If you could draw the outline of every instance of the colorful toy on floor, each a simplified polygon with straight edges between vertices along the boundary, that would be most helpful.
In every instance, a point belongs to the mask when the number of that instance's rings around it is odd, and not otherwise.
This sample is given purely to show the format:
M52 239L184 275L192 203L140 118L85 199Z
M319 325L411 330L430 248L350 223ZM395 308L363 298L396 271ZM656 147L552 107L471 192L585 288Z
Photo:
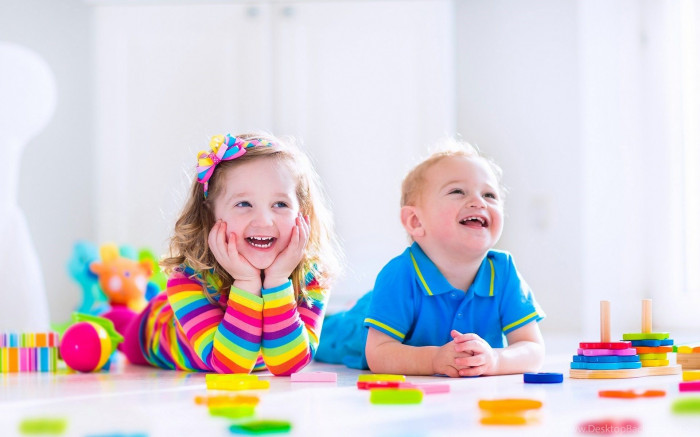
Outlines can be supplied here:
M638 353L643 367L668 367L670 363L667 354L673 350L668 347L674 343L669 337L669 333L659 332L656 333L652 332L652 302L649 298L642 301L642 333L631 333L623 334L623 339L631 341ZM648 346L647 343L637 343L641 341L648 341L653 340L659 341L659 346Z
M679 385L679 391L682 392L696 392L700 391L700 381L690 381L686 382L680 382Z
M257 375L249 374L214 374L210 373L205 376L207 389L214 390L226 390L230 391L251 390L269 389L270 385L270 380L260 380Z
M598 392L599 397L607 398L630 399L642 398L657 397L664 397L667 393L663 390L647 390L643 391L629 390L602 390Z
M675 348L676 356L676 360L677 364L681 365L684 370L696 370L700 369L700 346L696 345L689 345L679 346Z
M256 396L246 396L238 395L234 396L228 395L217 395L215 396L199 396L195 397L195 403L199 405L206 405L211 416L222 417L230 419L241 419L255 416L255 409L260 399Z
M231 425L229 429L232 433L247 434L253 434L284 433L291 431L292 426L290 422L282 420L257 420L244 423Z
M60 435L64 433L68 426L67 420L63 418L45 417L35 417L33 418L27 418L22 420L19 424L19 430L20 434L31 435Z
M373 388L398 388L402 382L400 381L357 381L357 388L361 390L369 390Z
M450 384L432 384L428 383L424 384L415 384L407 382L399 382L398 388L412 388L417 389L421 391L426 395L433 394L446 393L450 392Z
M405 382L406 380L405 375L387 374L359 374L358 377L358 382L379 381L398 381Z
M527 425L538 421L537 410L541 409L543 405L541 401L535 399L519 398L505 398L501 399L479 400L478 406L482 413L480 423L484 425Z
M699 381L700 381L700 370L684 370L682 373L682 379L684 382Z
M35 372L55 372L58 358L59 335L54 332L40 333L0 333L0 373Z
M116 349L118 344L123 341L123 337L116 331L111 321L100 317L74 313L73 317L74 323L65 332L61 340L60 349L61 357L69 368L82 372L92 372L102 370L108 370L108 360Z
M681 397L673 401L671 408L672 412L678 414L700 414L700 397Z
M373 404L389 404L393 405L402 404L418 404L422 402L424 392L416 388L372 388L370 391L370 402Z
M451 390L449 384L416 384L408 382L396 381L357 381L357 388L361 390L366 390L386 388L403 389L408 389L408 388L421 390L425 394L447 393Z
M210 406L214 405L223 406L252 405L254 406L258 404L260 400L258 396L248 395L217 395L213 396L195 396L195 403L199 405L205 405Z
M600 342L582 342L570 365L570 377L585 379L609 379L676 374L680 373L680 366L670 366L666 355L669 351L668 347L673 341L669 339L668 333L651 333L651 300L644 300L642 308L642 333L623 334L623 341L612 342L610 338L610 307L608 301L601 301L600 312Z
M230 419L239 419L253 417L255 414L255 405L243 404L234 406L226 405L209 405L208 409L211 416L222 417Z
M563 373L551 373L543 372L541 373L524 373L523 378L524 383L540 384L557 383L563 383Z

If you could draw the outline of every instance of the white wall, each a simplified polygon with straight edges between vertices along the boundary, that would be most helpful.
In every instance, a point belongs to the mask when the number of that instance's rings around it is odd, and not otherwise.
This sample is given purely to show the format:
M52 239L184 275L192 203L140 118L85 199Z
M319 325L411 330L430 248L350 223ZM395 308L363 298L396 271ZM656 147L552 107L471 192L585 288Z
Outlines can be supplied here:
M656 39L655 23L667 20L662 3L632 1L610 2L599 0L552 0L494 1L456 0L455 9L457 108L457 131L501 164L510 192L506 201L506 225L500 247L512 251L519 267L549 316L542 326L545 332L584 332L587 338L597 336L598 301L606 298L613 302L613 332L632 331L637 325L639 299L679 284L660 281L658 273L673 262L664 255L676 251L677 229L649 232L654 220L648 213L646 192L658 199L673 189L670 182L654 186L656 171L670 181L668 166L656 168L655 163L672 160L656 148L674 141L673 126L678 107L667 99L663 89L676 80L663 72L663 56L673 44ZM79 299L77 286L67 278L65 267L73 242L80 238L94 240L97 228L93 184L93 117L90 6L79 0L0 0L0 40L16 41L41 53L55 71L58 87L58 109L50 127L24 151L20 197L43 267L54 321L64 321ZM664 321L672 323L672 307L668 305Z
M81 299L79 287L69 279L66 266L74 242L78 239L94 239L93 165L94 161L92 79L90 12L82 0L0 0L0 40L14 42L35 51L47 61L53 71L57 88L57 107L53 118L47 128L25 147L20 172L19 203L27 219L32 238L42 266L49 302L52 322L67 321L71 311ZM1 246L0 250L11 252L12 248Z
M483 152L493 157L504 169L504 184L509 187L506 203L506 221L500 247L513 253L516 263L549 317L541 324L544 330L578 330L582 322L581 306L584 300L582 294L582 181L579 82L580 78L576 2L555 0L511 1L456 1L458 112L458 128L464 139L477 144Z

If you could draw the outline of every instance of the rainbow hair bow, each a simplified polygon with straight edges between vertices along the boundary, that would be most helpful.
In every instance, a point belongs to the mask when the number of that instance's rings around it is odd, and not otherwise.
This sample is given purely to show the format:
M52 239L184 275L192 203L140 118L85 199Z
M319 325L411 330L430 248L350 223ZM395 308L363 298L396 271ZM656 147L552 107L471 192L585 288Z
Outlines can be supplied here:
M269 146L273 144L269 141L265 140L247 140L239 139L230 135L217 135L212 137L210 142L211 152L200 151L198 154L197 177L199 183L203 184L204 193L204 197L207 198L208 192L208 182L213 174L216 167L221 161L233 160L245 154L247 149L258 146Z

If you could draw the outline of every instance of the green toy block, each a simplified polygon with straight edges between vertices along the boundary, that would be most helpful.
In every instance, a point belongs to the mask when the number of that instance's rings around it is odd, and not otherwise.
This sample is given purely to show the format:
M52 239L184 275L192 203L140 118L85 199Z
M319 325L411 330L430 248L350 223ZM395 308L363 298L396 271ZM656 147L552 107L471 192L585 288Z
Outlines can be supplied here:
M623 340L664 340L669 338L669 333L628 333L623 335Z
M229 430L234 433L245 434L257 434L280 433L285 433L290 431L292 426L290 422L281 420L257 420L240 424L230 425Z
M675 400L672 404L672 412L678 414L700 414L700 397L682 397Z
M418 389L393 389L379 388L379 389L370 389L370 402L374 404L418 404L422 402L423 396L423 392Z
M209 411L210 415L220 417L224 417L234 419L253 417L255 413L255 405L239 405L237 406L209 406Z
M63 434L66 430L68 425L66 419L62 418L54 418L39 417L35 418L30 418L22 420L19 425L19 431L21 434L34 435L40 435L53 434L58 435Z

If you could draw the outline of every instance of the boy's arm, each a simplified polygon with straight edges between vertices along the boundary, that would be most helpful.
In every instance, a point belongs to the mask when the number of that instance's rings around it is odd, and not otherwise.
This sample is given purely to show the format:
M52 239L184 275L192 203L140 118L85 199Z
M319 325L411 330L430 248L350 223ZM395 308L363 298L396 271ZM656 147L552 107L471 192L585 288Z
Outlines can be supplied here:
M531 372L536 371L541 368L544 360L545 352L545 344L537 322L531 322L507 334L508 346L502 349L496 349L498 356L498 363L496 371L492 374L507 374Z
M456 357L466 355L455 352L453 341L441 347L435 346L414 346L406 345L386 334L372 328L369 328L365 351L366 359L371 371L375 373L403 374L414 375L429 375L442 374L453 377L459 376L458 371L454 364Z

